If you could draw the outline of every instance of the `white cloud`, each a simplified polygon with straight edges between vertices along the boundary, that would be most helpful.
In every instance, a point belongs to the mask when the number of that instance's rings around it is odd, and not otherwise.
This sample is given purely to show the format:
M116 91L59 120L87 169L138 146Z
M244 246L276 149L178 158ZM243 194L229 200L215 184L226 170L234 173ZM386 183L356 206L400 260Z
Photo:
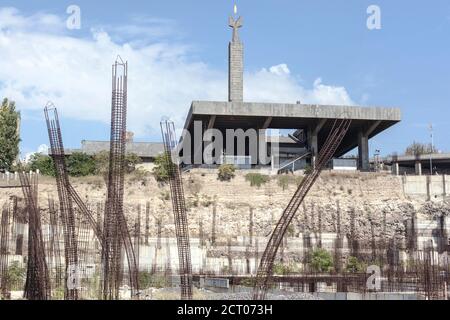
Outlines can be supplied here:
M190 59L190 51L187 45L156 40L150 44L145 42L136 45L136 36L129 42L118 42L107 32L108 28L92 30L90 38L76 38L61 30L66 22L57 16L41 13L30 16L25 16L15 9L7 8L0 9L0 95L14 99L21 110L41 110L48 100L53 101L64 117L85 120L95 120L108 123L110 119L110 89L111 65L118 54L129 61L129 98L128 127L138 136L159 135L159 122L162 116L168 116L175 120L177 126L182 126L189 107L192 100L225 100L227 96L227 74L223 71L215 70L206 64ZM305 103L348 104L353 103L345 88L325 85L318 78L311 89L304 88L290 72L287 64L280 64L254 73L245 73L245 99L249 101L264 101L293 102L300 100ZM143 26L117 26L116 29L138 36L149 24Z
M316 79L312 89L305 88L299 84L295 77L291 76L286 65L282 65L271 67L268 72L265 68L254 74L247 74L245 85L245 95L248 100L254 101L275 102L294 103L299 100L303 103L331 105L351 105L355 103L352 100L344 87L331 86L323 84L321 78Z
M269 71L274 74L279 75L289 75L290 73L290 71L287 65L288 64L278 64L280 65L273 66L269 68Z
M37 149L37 151L30 152L26 153L24 158L24 162L27 163L31 160L31 158L34 154L39 153L44 155L48 155L48 152L49 146L48 146L45 144L41 144Z
M55 15L43 13L40 12L27 17L21 15L19 11L15 8L11 7L7 7L3 8L0 8L0 30L3 32L14 31L12 32L33 30L35 32L41 31L42 32L49 31L54 32L60 32L64 30L64 23L60 17Z
M48 152L49 146L48 146L45 144L41 144L38 148L37 153L42 153L40 154L48 155Z
M177 31L177 26L175 21L168 19L155 18L144 15L133 15L127 24L121 25L102 25L101 30L106 32L111 35L113 35L112 39L120 43L129 41L134 46L141 46L146 45L156 40L169 38L175 35L179 35L181 31Z

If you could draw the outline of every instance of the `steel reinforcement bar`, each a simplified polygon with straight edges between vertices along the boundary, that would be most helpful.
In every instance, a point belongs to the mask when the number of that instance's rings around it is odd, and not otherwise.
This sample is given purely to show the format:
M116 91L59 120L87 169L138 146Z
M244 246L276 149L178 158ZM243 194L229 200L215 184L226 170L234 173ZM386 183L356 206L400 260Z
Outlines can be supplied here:
M268 242L265 250L261 258L256 278L253 295L254 300L264 300L273 274L273 266L279 247L288 228L300 205L315 182L326 164L330 161L346 134L351 123L350 119L335 120L332 128L318 156L316 164L311 173L306 176L303 180L281 216Z
M172 152L176 145L176 140L174 124L170 121L163 121L161 124L161 128L165 151L164 155L168 172L174 216L179 260L179 268L181 284L181 300L191 300L193 296L192 285L192 272L190 247L188 225L184 193L180 169L178 163L172 159Z

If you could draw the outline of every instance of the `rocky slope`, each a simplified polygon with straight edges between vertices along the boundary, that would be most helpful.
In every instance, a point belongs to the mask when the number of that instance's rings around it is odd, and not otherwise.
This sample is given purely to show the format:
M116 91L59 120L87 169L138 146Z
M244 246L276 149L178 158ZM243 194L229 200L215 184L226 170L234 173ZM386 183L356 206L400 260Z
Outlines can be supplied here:
M348 173L324 172L310 192L295 218L289 231L290 236L294 236L303 231L318 232L337 232L362 240L369 240L375 238L395 237L402 238L405 232L405 221L415 213L418 217L429 218L443 214L448 215L450 211L445 203L428 203L418 199L412 199L404 196L401 178L389 175L369 173ZM207 237L211 237L215 219L215 232L218 241L225 241L230 238L249 235L251 215L253 218L253 236L267 236L293 194L301 176L273 177L266 183L259 187L253 186L245 178L246 171L237 172L236 177L229 182L218 181L216 170L195 170L183 175L191 235L195 237L202 233ZM149 228L150 236L157 235L157 221L161 222L163 235L174 235L174 225L168 186L158 184L151 175L145 178L131 175L126 178L125 195L125 210L131 227L137 219L140 206L141 230L145 231L145 206L149 205ZM102 177L71 178L73 186L94 212L101 212L106 196L105 182ZM48 198L58 199L54 179L41 176L39 188L39 203L43 211L43 220L47 220ZM0 189L0 206L12 195L22 196L20 189Z

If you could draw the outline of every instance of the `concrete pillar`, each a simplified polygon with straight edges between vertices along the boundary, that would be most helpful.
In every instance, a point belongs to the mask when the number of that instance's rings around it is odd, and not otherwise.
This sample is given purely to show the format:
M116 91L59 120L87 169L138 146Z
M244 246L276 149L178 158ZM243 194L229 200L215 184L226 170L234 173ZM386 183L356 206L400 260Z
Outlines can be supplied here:
M427 201L431 201L432 199L432 192L433 194L432 185L432 180L431 182L432 176L426 176L427 193Z
M443 193L443 197L446 197L447 193L446 186L446 177L444 173L442 176L442 183Z
M319 143L318 138L319 133L325 124L327 120L323 119L317 123L314 127L309 127L308 130L308 142L311 154L311 164L314 169L315 167L315 163L317 159L317 156L319 152L319 146L318 148Z
M318 149L318 133L314 131L316 130L311 130L310 142L311 156L312 161L311 162L312 167L315 168L315 164L317 159Z
M363 171L369 171L369 151L368 136L361 131L360 131L358 135L358 165L360 170Z
M396 161L393 165L394 168L393 169L395 175L398 176L399 174L399 163L397 162Z
M420 161L416 161L415 164L415 171L416 175L417 175L421 176L422 174L422 166Z

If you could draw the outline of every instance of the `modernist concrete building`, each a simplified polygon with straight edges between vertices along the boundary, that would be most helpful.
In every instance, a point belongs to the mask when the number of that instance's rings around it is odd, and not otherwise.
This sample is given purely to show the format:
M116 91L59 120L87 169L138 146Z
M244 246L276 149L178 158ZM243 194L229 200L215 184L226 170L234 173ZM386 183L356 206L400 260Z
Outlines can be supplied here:
M202 131L209 129L217 129L222 132L225 140L225 130L230 129L256 130L277 129L291 129L294 133L284 143L286 150L281 149L281 167L293 164L297 162L304 164L313 162L321 148L332 126L335 119L349 118L353 120L349 132L334 156L341 157L354 148L358 148L358 169L363 170L369 170L369 139L401 121L401 111L397 108L346 106L318 105L295 103L290 104L276 103L244 102L243 81L243 45L239 38L238 28L242 27L242 19L230 18L229 24L233 29L233 35L229 47L229 101L193 101L190 108L186 119L184 128L194 137L194 123L198 121L202 123ZM223 150L226 155L245 156L249 154L234 154L236 150ZM192 148L191 153L193 157L200 151ZM203 148L208 144L204 143Z
M308 164L313 165L314 160L321 149L336 119L349 118L353 120L347 135L335 154L335 158L341 157L353 149L358 148L357 167L361 170L369 170L369 139L401 121L401 111L397 108L320 105L303 104L299 102L293 103L244 102L244 46L239 37L238 29L243 26L242 18L236 18L230 17L229 24L233 31L228 50L229 58L228 101L193 101L187 114L184 127L195 140L197 124L200 123L201 136L208 129L216 129L222 132L226 145L226 129L256 130L265 140L264 142L270 152L273 143L277 140L278 150L277 154L269 154L272 163L266 164L279 171L303 169ZM162 143L136 143L131 140L127 143L127 151L136 154L142 158L144 162L152 162L154 158L164 150ZM254 161L249 161L250 140L246 140L244 155L235 150L223 150L223 154L229 159L242 168L251 167ZM82 152L92 155L99 152L109 150L109 141L82 141L81 149L71 150L66 150L67 155L75 151ZM191 147L191 163L197 163L193 160L199 153L202 161L203 151L210 142L203 142L199 148L193 143ZM265 136L266 129L285 129L290 130L289 136ZM239 162L246 158L245 163ZM275 158L278 165L274 166Z

